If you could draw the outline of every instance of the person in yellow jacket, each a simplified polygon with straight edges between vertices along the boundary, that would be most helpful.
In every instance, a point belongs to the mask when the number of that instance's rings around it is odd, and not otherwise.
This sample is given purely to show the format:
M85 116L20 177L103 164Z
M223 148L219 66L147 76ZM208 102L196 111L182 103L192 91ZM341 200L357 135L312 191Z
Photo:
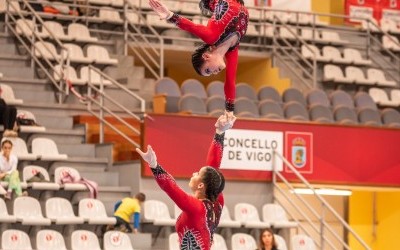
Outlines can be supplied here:
M146 197L144 193L138 193L133 197L127 197L116 203L114 209L114 216L117 221L114 227L114 230L118 230L130 233L132 232L137 233L139 228L140 220L141 205L145 201ZM134 216L133 223L133 229L130 223L132 215Z

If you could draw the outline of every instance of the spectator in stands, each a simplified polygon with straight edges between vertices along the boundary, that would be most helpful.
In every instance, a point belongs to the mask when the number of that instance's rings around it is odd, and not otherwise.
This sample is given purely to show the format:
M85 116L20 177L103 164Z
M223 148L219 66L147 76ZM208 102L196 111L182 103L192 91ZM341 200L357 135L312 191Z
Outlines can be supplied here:
M216 130L208 152L208 156L206 162L207 166L202 167L198 172L193 173L189 183L192 194L188 194L179 187L172 176L158 164L156 155L151 146L147 145L147 152L143 152L137 148L136 150L151 168L152 171L158 184L176 204L182 211L176 223L176 230L178 234L181 247L180 249L189 249L210 250L213 240L213 236L219 223L220 218L224 202L224 198L222 192L225 185L225 180L223 175L219 170L222 157L225 131L232 127L236 117L228 117L222 114L215 123Z
M167 21L176 25L181 29L189 32L203 40L206 43L202 45L192 54L192 63L194 68L198 74L205 76L216 74L226 68L225 87L225 108L229 115L233 115L235 94L235 87L238 58L238 51L239 43L246 33L249 17L248 11L244 6L243 0L224 0L220 1L210 0L201 0L199 4L200 8L204 14L211 12L212 16L209 20L207 26L195 24L190 20L170 11L165 5L158 0L149 0L149 3L153 10L159 15L161 19L166 19Z
M259 249L257 250L278 250L274 235L274 234L272 230L273 229L267 228L261 232L259 240Z
M0 114L2 118L0 121L0 125L1 123L4 127L4 130L3 137L15 137L18 135L16 131L13 130L15 124L17 112L16 108L13 106L7 105L7 104L4 99L0 97ZM1 87L0 89L0 95L1 93Z
M137 193L134 197L127 197L121 200L115 204L114 211L114 216L118 222L113 226L108 228L108 230L117 230L129 233L133 232L138 234L138 230L140 222L140 218L141 206L143 202L144 202L146 198L145 194L141 193ZM133 214L134 217L133 229L130 224L130 223Z
M22 190L19 175L17 168L18 161L17 157L13 154L11 154L13 143L8 139L6 138L1 141L0 167L0 180L3 181L8 182L8 189L4 197L6 199L11 199L12 189L18 197L22 195L26 197L27 193L26 191L22 192Z

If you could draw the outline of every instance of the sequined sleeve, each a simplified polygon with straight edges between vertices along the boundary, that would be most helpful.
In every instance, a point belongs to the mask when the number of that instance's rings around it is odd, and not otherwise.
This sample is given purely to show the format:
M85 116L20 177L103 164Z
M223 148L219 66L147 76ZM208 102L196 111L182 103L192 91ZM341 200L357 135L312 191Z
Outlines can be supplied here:
M156 181L162 190L166 192L166 193L175 203L180 209L189 213L198 213L202 208L202 203L196 198L188 194L178 186L175 180L167 171L163 169L161 165L158 164L156 168L151 168L151 169Z
M225 133L219 134L216 133L210 146L207 157L206 165L211 166L215 168L219 169L220 167L221 162L223 153L223 146Z

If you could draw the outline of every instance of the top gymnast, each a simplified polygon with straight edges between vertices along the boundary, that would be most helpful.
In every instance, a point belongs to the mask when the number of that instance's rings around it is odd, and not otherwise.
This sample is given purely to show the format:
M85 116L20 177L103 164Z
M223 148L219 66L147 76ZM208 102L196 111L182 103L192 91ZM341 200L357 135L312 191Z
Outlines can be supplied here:
M192 64L197 73L204 76L209 76L212 74L217 74L221 71L226 68L226 74L224 87L225 95L225 108L229 116L233 115L234 108L235 90L236 75L238 60L238 48L240 41L244 36L246 32L249 18L248 11L244 6L243 0L201 0L199 6L203 14L210 12L213 13L206 26L197 24L177 14L172 12L162 3L158 0L149 0L149 3L153 10L158 14L161 19L165 19L169 22L174 24L181 29L187 31L203 40L206 43L202 45L192 54Z

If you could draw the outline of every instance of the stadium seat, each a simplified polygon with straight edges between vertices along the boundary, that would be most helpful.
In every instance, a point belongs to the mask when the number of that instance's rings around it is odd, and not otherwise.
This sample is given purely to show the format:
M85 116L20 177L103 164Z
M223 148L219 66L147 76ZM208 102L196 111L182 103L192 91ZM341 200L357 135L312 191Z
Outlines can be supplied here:
M377 20L371 17L368 21L366 20L362 20L361 24L361 28L366 31L367 30L368 30L375 33L380 31L379 25Z
M87 64L93 63L94 60L91 58L84 56L83 50L82 49L79 45L71 43L66 43L68 44L63 44L64 48L68 51L68 55L71 62Z
M381 111L381 118L384 125L384 126L396 128L400 128L400 113L394 109L390 108L387 108Z
M88 224L99 225L113 225L117 222L115 217L108 217L106 213L106 210L104 205L100 200L96 199L88 198L84 198L79 201L79 217L82 217Z
M252 100L245 97L240 97L242 98L237 98L235 101L235 113L240 117L258 118L259 116L259 111L257 106L254 101L254 99ZM243 114L246 112L246 115Z
M210 115L211 115L216 112L219 113L224 113L225 107L225 98L221 96L216 95L214 96L209 96L211 97L207 98L206 103L207 110L209 114Z
M275 234L274 235L275 240L277 247L277 249L282 250L288 250L287 245L285 240L282 236Z
M376 83L375 80L366 78L363 71L360 68L352 66L348 66L345 70L346 74L346 78L352 80L355 84L366 85L373 85Z
M220 234L214 233L213 238L213 243L210 249L211 250L228 250L225 240Z
M168 244L169 248L167 249L171 250L175 250L180 249L180 244L179 240L178 233L174 232L175 233L171 233L168 238Z
M126 19L131 23L136 24L140 24L140 20L138 14L136 13L131 12L127 12L126 15Z
M382 124L382 122L380 114L378 110L377 109L373 109L368 107L363 107L365 108L360 108L358 111L358 115L360 124L362 124L370 126L381 126Z
M380 26L383 31L391 33L398 35L400 34L400 27L398 27L398 23L394 20L386 18L382 18L380 21Z
M195 95L191 94L186 94L180 97L178 104L178 109L180 113L187 113L195 115L206 115L208 114L206 105L204 101L199 97Z
M220 219L218 227L234 228L238 228L241 226L241 222L240 221L232 220L231 216L230 215L229 211L226 205L225 205L222 210Z
M165 77L158 80L155 85L155 94L153 97L153 107L155 113L163 113L167 112L170 113L174 113L178 112L178 103L181 96L181 91L176 81L168 77Z
M41 138L37 137L39 138L34 138L32 141L32 152L33 154L38 156L41 160L51 161L64 160L68 158L69 157L65 154L60 154L57 147L56 143L52 140L48 138Z
M160 226L174 226L176 222L176 220L172 218L171 219L170 213L167 206L164 202L157 200L147 200L144 202L143 209L143 217L145 221L151 222L155 225Z
M281 120L279 119L284 119L284 113L282 108L280 104L272 100L270 100L266 99L266 100L261 101L258 106L260 114L260 117L270 119L276 119Z
M354 125L358 124L358 118L356 113L354 109L346 106L338 106L334 108L334 117L336 122L340 124L349 125Z
M97 237L93 232L86 230L77 230L72 233L71 238L71 250L101 250L98 238Z
M54 67L53 76L56 81L60 81L61 79L61 77L70 81L72 85L84 85L88 82L78 77L77 73L74 67L64 65L64 68L62 73L61 66L62 65L57 65Z
M321 105L326 107L330 107L331 106L329 98L325 92L319 89L312 89L306 93L306 98L308 106L317 105L315 104Z
M28 183L28 188L29 187L30 187L34 190L58 190L60 189L60 185L56 183L52 182L50 182L49 174L48 173L44 168L40 166L28 165L23 168L23 181ZM27 181L34 176L35 176L39 173L41 173L41 174L47 182L39 181L41 182L29 182L29 184Z
M84 184L80 183L62 183L62 178L67 175L71 176L74 180L80 180L81 178L80 174L75 168L62 166L61 167L57 167L54 172L54 182L60 185L60 187L64 189L64 190L73 191L83 191L87 190L87 188Z
M356 49L350 48L345 48L343 52L344 54L344 58L350 61L351 61L351 63L358 65L371 65L372 63L372 61L367 59L362 58L360 51Z
M400 104L400 90L396 89L393 89L390 93L390 99L394 102L396 102L399 106Z
M294 101L289 101L291 102L285 103L283 108L286 119L300 121L309 121L309 116L308 112L304 106L298 102Z
M99 64L114 65L118 64L118 61L119 60L110 58L109 54L106 48L103 47L98 45L89 45L87 48L87 57L91 59L95 64Z
M236 99L238 99L242 97L248 98L250 100L256 101L258 100L257 95L254 88L250 85L246 83L238 83L236 86Z
M400 105L395 101L390 100L387 94L384 89L378 88L370 88L368 92L371 97L377 105L381 106L396 107Z
M23 196L19 196L21 197L17 197L14 201L14 208L13 213L16 217L18 221L19 221L24 225L49 225L51 224L51 220L43 217L42 212L39 201L36 199L31 197Z
M288 88L283 92L282 96L282 100L286 103L293 101L298 103L305 107L307 106L307 103L305 98L303 94L299 89L295 88Z
M251 204L247 203L239 203L234 206L235 215L235 220L241 222L242 225L246 228L260 228L258 229L270 227L270 225L268 222L264 222L260 220L259 214L255 206Z
M275 204L271 203L269 204L264 204L262 208L263 220L263 221L268 223L274 228L290 228L297 227L299 223L293 222L288 220L285 210L278 204Z
M208 96L210 97L215 95L223 97L225 96L224 89L224 83L220 81L213 81L209 83L206 88Z
M53 34L55 38L64 41L69 41L73 40L73 37L72 37L67 34L66 35L62 26L59 22L51 21L45 21L43 25L41 35L50 38L51 38Z
M54 230L52 230L44 229L37 232L36 240L37 250L67 250L65 243L64 238L62 234Z
M97 86L100 86L102 83L104 86L108 85L112 85L111 81L101 76L99 73L87 66L83 66L80 71L80 75L82 80ZM90 74L89 76L89 72L90 70ZM99 70L100 72L102 71L100 70Z
M120 16L120 13L116 9L108 7L103 7L99 9L99 11L98 20L104 22L116 24L122 24L123 22L123 21Z
M317 104L315 104L310 106L309 111L310 119L311 121L315 121L321 123L333 123L334 121L333 114L330 108L327 107L323 105Z
M99 40L95 37L92 37L90 34L89 30L85 25L78 23L72 23L68 25L68 36L73 38L74 41L79 42L96 42Z
M352 59L344 58L338 48L331 46L324 46L323 49L323 57L334 63L345 64L350 64L352 61Z
M184 1L186 2L182 2L181 8L182 12L189 14L195 15L199 15L201 14L200 11L198 4L199 3L192 2L188 2Z
M5 84L0 84L1 94L1 98L9 105L16 105L21 104L24 102L22 101L24 100L15 98L14 92L12 88L9 85Z
M377 106L372 97L366 92L359 91L354 97L354 102L357 109L366 108L370 108L376 110L377 110Z
M181 91L182 95L189 94L191 94L203 99L205 99L207 98L207 94L203 84L199 81L195 79L188 79L184 81L181 86Z
M317 41L321 40L321 35L320 31L316 29L306 28L302 28L301 31L301 38L305 40L312 41Z
M311 238L306 235L301 234L297 234L297 235L292 236L291 241L291 249L300 250L317 250L316 246L315 246L314 242Z
M46 59L56 61L54 60L59 60L61 59L61 55L58 54L56 49L54 45L52 43L48 42L47 42L37 41L34 46L35 50L35 56L39 58L44 58Z
M26 143L22 138L16 137L14 138L9 138L12 142L13 143L13 147L12 152L17 156L19 160L35 160L39 157L36 154L30 153L28 151Z
M375 81L378 86L387 87L396 87L397 85L397 83L395 81L387 80L383 71L378 69L370 68L367 71L368 80L369 79Z
M69 224L82 224L84 223L84 219L82 217L78 217L74 214L73 209L71 204L67 199L58 197L53 197L46 200L46 217L50 219L56 224L62 225Z
M133 250L133 248L130 239L125 233L118 231L109 231L104 234L103 240L104 250Z
M15 215L10 215L8 212L4 199L0 199L0 222L3 223L14 223L18 220L17 219Z
M391 50L395 52L396 52L400 51L399 39L398 41L397 37L389 35L384 35L382 38L383 47L386 49Z
M46 128L43 126L38 125L35 117L33 113L29 111L20 109L18 109L17 112L17 118L21 118L33 120L35 124L31 125L19 125L19 128L20 132L27 133L33 133L46 131Z
M336 90L332 92L329 97L331 101L332 106L335 108L335 107L344 106L351 108L349 109L354 109L355 107L354 102L352 98L349 94L342 90Z
M262 86L257 93L259 102L260 101L267 100L271 100L279 104L283 103L282 102L282 99L279 93L274 87L268 86Z
M32 37L34 32L36 32L39 36L41 33L37 29L36 25L32 20L28 19L18 19L16 22L16 30L17 34L28 37ZM40 37L44 38L44 36L42 36Z
M1 249L4 250L33 250L30 239L28 235L28 234L23 231L14 229L8 229L2 233Z
M333 31L326 30L322 30L321 33L321 41L332 44L345 44L350 43L346 40L342 40L337 32Z
M257 244L255 240L251 235L243 233L236 233L232 235L231 240L232 249L237 250L252 250L257 249Z
M353 82L353 80L348 78L344 76L343 71L336 65L328 64L324 66L323 79L324 82L333 82L341 84L352 84Z
M324 56L326 55L321 55L321 53L319 49L314 45L310 44L307 44L307 47L306 45L302 45L301 49L302 55L304 58L309 59L311 60L315 58L317 61L326 62L327 62L331 59L327 57Z
M279 34L281 38L283 38L291 40L295 40L297 35L298 30L297 29L296 27L292 27L288 26L284 27L285 26L281 26L279 30Z

